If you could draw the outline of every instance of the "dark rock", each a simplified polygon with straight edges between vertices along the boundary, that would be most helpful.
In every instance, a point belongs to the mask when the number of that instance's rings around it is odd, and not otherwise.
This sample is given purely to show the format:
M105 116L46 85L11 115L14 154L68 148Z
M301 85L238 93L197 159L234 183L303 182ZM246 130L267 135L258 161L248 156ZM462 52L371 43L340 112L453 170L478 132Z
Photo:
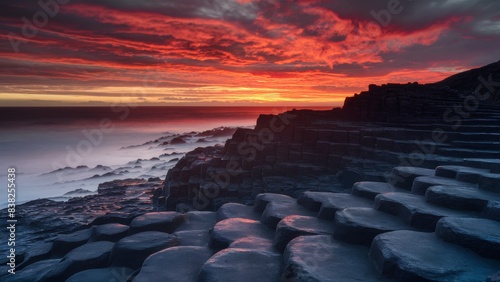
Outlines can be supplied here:
M440 218L448 216L454 216L463 217L469 215L468 213L448 209L430 204L426 202L424 196L404 193L385 193L377 196L375 200L375 207L379 210L399 217L403 219L405 223L423 231L434 231L437 222Z
M146 232L138 233L124 238L116 243L110 255L110 265L113 266L126 267L134 270L140 268L145 259L150 255L161 250L178 245L178 240L175 236L165 233L153 231L148 231Z
M388 182L393 185L400 188L411 191L414 179L420 176L435 176L435 171L430 169L415 167L403 167L395 167L392 171L391 176Z
M293 239L288 245L283 256L284 266L284 270L281 281L312 281L316 282L331 281L387 281L377 273L367 256L368 247L348 244L334 240L331 236L320 235L314 236L304 236Z
M19 271L16 271L16 274L9 274L8 276L0 277L2 281L9 282L23 282L42 281L42 277L54 268L57 267L60 262L60 259L49 259L47 260L43 260L32 264Z
M474 251L484 257L496 259L500 259L500 223L488 219L470 218L445 217L438 221L436 228L436 234L444 240L456 244L461 245Z
M74 274L87 269L106 267L108 263L110 253L114 245L112 242L102 241L85 244L75 249L74 249L61 259L61 261L46 274L44 276L42 280L47 281L64 281Z
M306 191L297 199L297 203L312 211L316 211L317 212L320 210L322 203L326 201L329 198L335 197L335 193L327 192L318 192Z
M355 196L350 194L340 193L336 193L334 197L326 199L323 203L320 210L318 214L318 218L329 220L333 220L336 212L343 209L353 207L373 207L373 201L363 198Z
M158 231L162 232L173 233L179 225L180 226L184 221L184 218L182 214L175 212L152 212L137 217L131 222L130 227L131 232L135 233L147 231Z
M256 282L254 281L265 282L267 281L272 282L279 281L281 272L281 255L271 252L256 250L241 249L235 248L230 248L219 252L210 258L203 266L200 271L197 281L202 282L228 281L249 282Z
M451 186L470 187L474 187L473 184L467 183L452 179L442 177L432 176L423 176L415 178L411 191L412 193L421 195L425 195L425 193L429 187L439 185Z
M208 246L209 244L210 237L209 236L209 230L207 229L205 230L190 230L178 231L172 234L174 235L178 238L179 242L178 246Z
M352 190L352 194L361 197L372 200L374 200L377 195L390 192L403 192L408 191L396 187L388 183L382 182L358 182L353 185Z
M273 202L283 202L288 203L295 202L296 200L289 196L280 194L270 193L261 193L263 194L258 194L255 199L254 211L259 212L263 212L265 209L268 203Z
M60 256L67 254L71 250L83 245L88 242L89 239L92 234L93 230L91 227L91 229L87 229L79 231L69 234L60 235L54 239L52 246L52 254Z
M262 214L261 222L270 228L275 229L277 225L281 220L290 215L316 216L316 213L309 210L300 205L295 202L270 202L266 207L266 208Z
M182 231L193 230L207 230L211 228L215 225L216 221L216 213L208 211L191 211L184 214L184 221L176 230L176 232Z
M145 260L139 273L134 279L134 282L147 282L162 281L189 282L196 281L199 271L206 261L211 257L213 252L206 247L184 247L174 247L154 253Z
M272 252L276 252L273 241L271 240L259 237L246 237L239 239L230 244L229 248L249 249L250 250L259 250Z
M431 186L426 193L426 198L427 202L451 209L469 211L482 211L488 204L489 200L496 200L500 201L500 196L490 192L478 190L478 188L453 186Z
M397 279L401 281L484 281L488 276L497 271L499 265L497 261L489 260L480 257L469 250L453 244L445 242L436 237L434 233L428 233L412 231L395 231L378 235L373 242L370 251L370 257L379 271L387 277Z
M106 268L90 269L79 272L73 275L65 281L67 282L85 282L108 281L126 281L134 271L132 269L119 267L112 267L110 268Z
M335 238L342 241L353 244L360 244L370 246L374 237L382 233L399 230L409 229L409 226L407 225L399 218L383 212L378 211L372 208L347 208L336 213L334 222Z
M500 191L500 174L488 173L484 173L486 174L482 174L479 180L479 188L485 190L487 190L499 193Z
M214 227L210 234L211 242L210 240L210 245L212 248L219 249L227 248L229 245L235 241L249 236L258 237L266 239L272 239L274 235L274 230L269 228L257 221L248 219L236 218L231 218L218 222Z
M234 218L243 218L255 220L259 219L261 215L255 211L253 207L237 203L226 203L219 208L217 212L217 222L225 219Z
M274 244L278 250L283 251L288 243L293 239L300 236L311 235L333 235L334 231L334 226L331 221L321 220L315 217L294 215L286 217L278 223L276 228Z
M114 223L102 225L95 227L89 240L90 242L97 241L106 241L115 242L121 239L126 236L129 230L129 227L125 225Z

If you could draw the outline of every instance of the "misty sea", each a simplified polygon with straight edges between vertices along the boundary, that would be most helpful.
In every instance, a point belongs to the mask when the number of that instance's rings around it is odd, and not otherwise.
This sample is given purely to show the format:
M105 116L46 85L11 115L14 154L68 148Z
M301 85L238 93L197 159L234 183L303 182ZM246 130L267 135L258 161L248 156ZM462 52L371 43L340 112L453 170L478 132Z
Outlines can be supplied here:
M41 198L50 198L56 200L66 200L72 197L96 193L98 184L116 179L157 177L164 178L168 170L186 153L198 147L212 146L218 144L223 145L237 127L254 127L259 114L276 114L293 109L284 107L135 107L118 106L114 107L60 107L0 108L0 183L7 183L7 169L16 168L17 204ZM7 201L6 190L1 188L0 199L0 208L5 208ZM324 107L307 107L311 109L329 109Z

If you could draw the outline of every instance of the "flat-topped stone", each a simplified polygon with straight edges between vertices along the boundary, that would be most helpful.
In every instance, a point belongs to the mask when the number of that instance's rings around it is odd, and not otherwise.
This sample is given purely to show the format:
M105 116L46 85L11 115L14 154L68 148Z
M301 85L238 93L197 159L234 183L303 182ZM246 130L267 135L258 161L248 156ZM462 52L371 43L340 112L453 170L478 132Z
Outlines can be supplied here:
M478 183L480 175L484 173L488 173L490 170L463 166L458 166L447 165L443 166L437 166L435 170L436 172L436 176L454 179L465 182L472 183Z
M55 238L52 245L52 254L58 256L62 256L66 254L73 249L78 247L87 243L91 236L93 231L93 227L89 229L87 229L74 232L73 233L60 235Z
M49 259L51 255L52 246L52 242L48 243L42 243L31 246L30 247L27 251L27 252L26 256L22 262L22 263L18 264L16 270L20 270L27 266L39 261Z
M500 201L500 194L483 191L473 187L445 186L439 185L437 186L433 186L428 189L426 193L426 201L440 206L456 210L475 211L483 211L490 201Z
M436 234L444 240L456 244L461 245L474 251L484 257L496 259L500 259L500 223L489 219L471 218L467 218L445 217L438 221L436 228Z
M500 159L494 159L474 158L467 158L465 159L464 160L464 164L467 166L475 167L477 168L488 169L495 173L499 173L499 171L495 171L495 167L496 168L500 167Z
M484 217L498 221L500 221L500 202L496 201L494 202L489 202L485 209L483 213Z
M207 230L211 228L215 225L216 221L216 212L206 211L191 211L184 214L184 221L176 230L176 232L180 231L193 230Z
M370 246L374 237L382 233L400 230L410 229L410 227L403 222L403 220L395 216L370 208L346 208L346 209L338 211L335 216L334 225L335 230L334 237L339 240L349 243L356 244L360 244Z
M170 212L153 212L144 214L133 219L130 225L130 229L131 233L137 233L147 231L156 231L169 233L173 233L179 225L180 226L184 221L183 215L177 212Z
M18 271L14 274L9 274L3 277L0 277L2 281L9 282L25 282L38 281L42 281L42 277L43 277L50 271L54 268L58 266L60 262L60 259L48 259L33 263Z
M492 173L485 173L480 176L479 183L479 188L483 190L494 191L492 192L500 193L500 174Z
M104 268L90 269L76 273L66 280L65 282L85 282L106 281L126 281L134 271L134 270L128 268L118 267L111 267L109 268Z
M284 269L281 281L365 281L369 282L376 281L386 281L376 270L367 255L369 248L364 246L357 245L353 245L337 241L330 236L322 235L316 235L314 236L303 236L295 238L288 244L283 256L284 265Z
M223 249L228 247L233 242L243 238L251 236L263 238L268 239L272 239L274 235L274 230L269 228L258 221L248 219L236 218L231 218L218 222L211 231L210 236L210 247L217 249Z
M388 180L388 183L400 188L407 190L411 190L412 188L413 182L416 177L425 176L435 176L435 171L431 169L416 167L412 167L400 166L392 169L391 175Z
M429 187L439 185L454 186L471 187L475 187L475 185L470 183L460 181L453 179L435 176L423 176L415 178L411 191L412 193L421 195L425 195L425 193Z
M465 248L441 240L433 233L400 230L381 234L376 237L372 243L369 255L372 260L379 271L386 276L401 281L483 281L489 276L497 272L499 265L498 261L491 260L483 258Z
M259 250L272 252L276 252L277 250L275 249L273 241L271 240L259 237L255 237L249 236L251 237L245 237L241 239L239 239L230 244L229 248L238 248L242 249Z
M64 281L74 274L88 269L106 267L108 264L109 257L114 244L115 243L104 241L100 241L86 244L74 249L64 256L58 264L52 268L52 270L45 274L43 279L47 281Z
M115 245L110 256L110 265L113 266L126 267L134 270L140 268L145 259L150 255L161 250L178 245L178 239L173 235L161 232L153 231L146 231L126 237L118 241Z
M373 207L374 205L373 201L363 198L355 196L351 194L341 193L337 193L334 198L329 198L324 201L318 214L318 218L329 220L334 220L335 214L338 211L346 208L357 207Z
M334 197L335 193L329 192L321 192L307 191L303 193L302 193L297 200L297 203L312 211L314 211L318 212L320 209L323 202L328 198Z
M391 192L403 192L407 191L385 182L371 182L365 181L367 182L358 182L353 185L352 190L352 194L361 197L366 198L372 200L379 194Z
M217 212L217 222L227 219L232 218L244 218L249 219L256 220L260 219L261 214L255 211L254 212L254 207L241 204L237 203L226 203L219 208Z
M300 236L311 235L333 235L334 231L334 227L331 221L327 221L319 219L315 217L294 215L286 217L277 224L275 235L274 244L278 250L283 251L288 243L293 239Z
M208 246L210 239L209 235L209 231L208 229L206 230L187 230L174 232L173 235L174 235L178 238L179 242L178 246Z
M206 261L212 256L213 252L206 247L186 246L181 246L179 247L173 247L155 253L151 255L145 260L139 273L134 279L133 282L156 282L170 281L181 282L191 282L197 280L198 273Z
M424 197L419 195L404 193L385 193L377 196L375 200L375 208L379 210L399 217L403 219L405 223L411 226L424 231L434 231L437 222L440 218L448 216L455 216L460 217L469 216L470 213L461 212L433 205L426 202Z
M265 209L268 203L273 202L283 202L287 203L296 202L296 199L293 198L289 196L281 194L269 193L262 193L257 195L255 199L254 210L257 212L262 213Z
M257 281L262 282L272 282L279 281L281 274L281 255L273 252L258 250L253 250L234 248L230 248L221 251L214 255L204 264L199 273L197 282L221 282L226 281L253 282Z
M138 214L134 214L123 212L118 212L114 211L116 212L110 212L104 215L100 216L96 218L92 221L91 225L102 225L110 223L117 223L125 225L129 225L132 221L134 218L138 216Z
M311 211L307 209L295 202L270 202L266 207L266 208L262 214L260 221L264 224L270 228L275 229L278 223L284 218L290 215L295 215L316 216L316 213Z
M121 239L126 236L129 230L128 226L116 223L110 223L108 224L100 225L95 227L89 240L90 242L97 241L108 241L115 242Z

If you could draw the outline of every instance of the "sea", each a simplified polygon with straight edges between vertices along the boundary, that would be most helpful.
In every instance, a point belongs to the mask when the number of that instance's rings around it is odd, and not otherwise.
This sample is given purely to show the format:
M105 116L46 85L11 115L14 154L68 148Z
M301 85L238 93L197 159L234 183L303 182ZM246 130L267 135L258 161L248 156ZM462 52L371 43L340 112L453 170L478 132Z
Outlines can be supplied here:
M113 107L24 107L0 108L0 208L6 208L8 201L7 189L9 169L14 169L15 195L16 205L37 199L46 198L58 201L65 201L72 197L83 196L96 193L99 183L120 179L133 178L152 178L157 177L164 179L167 173L184 154L198 147L223 145L237 127L253 128L260 114L277 114L294 109L308 109L325 110L331 107L142 107L115 106Z

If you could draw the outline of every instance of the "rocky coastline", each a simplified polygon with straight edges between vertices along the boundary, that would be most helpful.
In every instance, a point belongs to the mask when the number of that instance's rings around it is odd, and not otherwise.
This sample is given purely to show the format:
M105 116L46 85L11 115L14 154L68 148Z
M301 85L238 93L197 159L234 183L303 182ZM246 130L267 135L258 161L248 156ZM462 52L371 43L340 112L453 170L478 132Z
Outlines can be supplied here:
M293 110L277 115L260 115L254 129L237 129L223 146L200 147L186 154L167 173L165 179L131 179L100 184L97 195L76 198L63 204L40 199L23 205L22 224L30 229L18 237L31 238L25 242L35 247L18 254L18 274L1 276L2 281L164 281L339 281L500 281L500 108L498 91L485 92L484 81L499 81L500 62L460 74L438 83L423 85L416 83L403 84L371 85L367 91L347 98L343 107L327 111ZM5 260L2 273L8 273Z

